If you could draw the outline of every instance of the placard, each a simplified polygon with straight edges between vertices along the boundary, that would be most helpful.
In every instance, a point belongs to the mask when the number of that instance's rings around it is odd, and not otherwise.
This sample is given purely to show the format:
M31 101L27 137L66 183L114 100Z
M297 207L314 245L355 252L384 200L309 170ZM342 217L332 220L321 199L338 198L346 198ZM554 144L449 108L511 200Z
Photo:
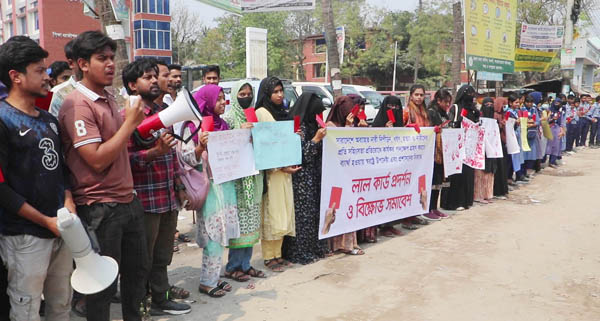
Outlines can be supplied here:
M254 123L252 130L252 135L254 150L255 161L257 170L261 170L284 167L301 164L302 160L301 140L299 135L294 133L294 121L274 121L272 122L262 122Z
M207 146L208 150L208 158L214 183L219 184L244 177L255 175L259 173L255 168L254 153L253 147L251 141L251 129L236 129L234 130L229 130L213 132L209 133Z
M511 154L515 154L520 153L520 149L518 141L516 135L515 131L515 127L516 119L512 118L510 118L506 120L505 130L506 138L507 153L513 155Z
M485 158L484 149L485 131L481 126L464 117L462 121L462 127L465 132L465 157L463 161L464 164L475 169L485 169Z
M489 158L503 158L503 153L502 149L501 138L498 124L496 119L492 118L488 118L482 117L481 120L485 133L485 144L484 142L485 150L485 156Z
M442 130L442 145L443 153L444 171L445 177L455 174L462 173L463 158L465 158L464 139L464 130L461 128L450 128Z

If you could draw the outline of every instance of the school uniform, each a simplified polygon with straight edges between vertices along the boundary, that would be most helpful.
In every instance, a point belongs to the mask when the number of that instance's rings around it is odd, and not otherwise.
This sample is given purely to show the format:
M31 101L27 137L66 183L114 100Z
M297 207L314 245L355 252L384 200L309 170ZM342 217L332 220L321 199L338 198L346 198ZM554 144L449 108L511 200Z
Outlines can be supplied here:
M599 141L598 137L598 129L600 118L600 107L598 103L594 103L588 113L588 115L592 121L590 128L590 131L589 146L597 145Z
M588 104L582 104L579 108L580 117L579 122L580 129L577 146L585 146L586 141L592 122L591 117L588 115L592 107Z
M567 104L566 107L567 134L567 138L566 151L573 151L573 146L576 142L578 138L579 134L580 128L578 124L579 118L576 108Z

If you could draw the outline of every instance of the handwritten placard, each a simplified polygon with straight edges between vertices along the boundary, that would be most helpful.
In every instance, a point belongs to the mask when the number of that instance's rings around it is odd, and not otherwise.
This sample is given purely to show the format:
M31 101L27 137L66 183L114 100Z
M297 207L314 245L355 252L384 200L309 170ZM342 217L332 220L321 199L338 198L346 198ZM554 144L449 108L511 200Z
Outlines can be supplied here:
M328 132L323 141L323 150L319 239L321 239L428 212L429 208L435 139L433 128L427 126L418 133L410 128L328 128ZM337 199L338 195L331 192L335 186L342 191L335 220L331 225L324 229L329 208Z
M462 173L463 160L465 156L464 141L464 130L460 128L452 128L450 129L443 129L441 133L442 135L443 163L444 161L444 173L446 177L455 174Z
M506 139L507 153L511 155L514 154L520 153L520 149L518 140L516 136L515 130L515 126L516 120L513 118L509 118L506 120L505 131L506 135Z
M485 133L485 156L489 158L503 158L503 153L502 149L500 133L498 124L496 119L492 118L483 118L482 116L481 120Z
M485 169L485 156L484 149L485 131L480 125L473 122L467 118L463 118L462 123L462 127L465 132L465 157L463 161L464 164L475 169Z
M301 164L302 160L301 141L300 136L294 133L294 121L276 121L272 122L261 122L255 123L252 129L252 135L256 168L258 170L277 168Z
M240 178L259 174L255 167L254 156L254 152L251 141L251 133L250 129L236 129L223 131L211 132L208 137L208 157L214 183L219 184Z

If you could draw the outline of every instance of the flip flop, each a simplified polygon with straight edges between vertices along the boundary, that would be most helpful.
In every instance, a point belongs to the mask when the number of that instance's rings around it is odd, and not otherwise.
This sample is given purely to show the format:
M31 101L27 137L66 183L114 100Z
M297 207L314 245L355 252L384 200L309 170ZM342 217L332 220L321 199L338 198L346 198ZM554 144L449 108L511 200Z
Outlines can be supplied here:
M209 290L205 290L204 288L200 287L199 288L199 292L206 294L211 297L215 298L219 298L224 296L226 295L225 290L217 286ZM222 291L221 294L216 294L220 291Z
M273 259L269 260L264 260L264 265L272 271L274 272L278 272L279 273L284 271L284 268L278 262L277 264L277 259Z
M256 278L266 278L266 276L263 271L255 269L256 268L250 267L251 268L244 272L245 273L250 276Z
M250 280L250 275L239 270L235 270L237 271L229 272L225 272L224 275L226 278L231 279L238 282L246 282Z
M362 249L358 248L354 248L353 250L349 251L343 251L344 254L351 255L364 255L365 253Z
M231 292L232 291L232 287L228 282L222 281L218 281L217 286L219 288L227 292Z

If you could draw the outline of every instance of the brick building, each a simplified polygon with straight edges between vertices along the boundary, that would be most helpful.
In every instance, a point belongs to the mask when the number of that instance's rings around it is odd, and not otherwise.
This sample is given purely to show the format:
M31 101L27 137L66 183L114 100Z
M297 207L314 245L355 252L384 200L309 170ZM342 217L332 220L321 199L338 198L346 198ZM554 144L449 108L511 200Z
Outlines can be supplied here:
M57 60L65 60L64 53L64 45L80 33L89 30L100 30L100 24L98 20L84 14L84 6L82 1L78 0L0 0L0 44L15 35L26 35L35 40L49 52L48 64ZM113 2L122 1L129 9L130 22L125 28L126 32L125 40L128 44L128 52L130 59L149 56L155 57L170 63L171 59L170 17L170 0L113 0ZM134 6L133 11L131 5L133 1Z

